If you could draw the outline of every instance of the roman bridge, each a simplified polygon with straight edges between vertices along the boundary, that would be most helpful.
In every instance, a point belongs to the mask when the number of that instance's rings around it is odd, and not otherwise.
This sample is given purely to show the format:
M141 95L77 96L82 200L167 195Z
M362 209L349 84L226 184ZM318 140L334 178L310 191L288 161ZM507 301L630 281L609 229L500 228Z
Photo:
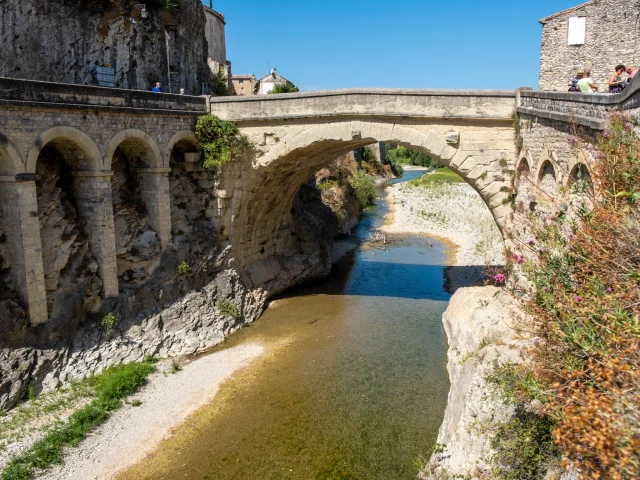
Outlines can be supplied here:
M117 297L132 277L132 267L140 259L125 255L123 245L142 232L147 244L156 240L162 251L193 233L183 229L184 210L194 206L202 217L215 224L232 246L236 267L251 286L260 286L278 276L283 258L295 256L301 248L291 213L294 196L302 184L316 172L349 150L376 142L400 144L431 155L461 175L481 195L502 230L510 219L514 197L533 204L537 193L527 186L543 183L547 189L569 184L576 166L590 164L591 158L578 157L567 147L573 121L592 131L602 129L610 108L635 109L637 87L617 96L595 96L528 91L348 90L254 97L194 97L6 79L0 79L0 274L28 307L31 324L45 323L51 315L52 301L69 261L61 251L81 244L77 231L84 230L88 255L96 261L102 297ZM192 131L197 117L208 112L236 122L256 147L254 152L225 166L220 173L203 171L198 164L198 143ZM181 176L190 177L197 186L198 198L178 194ZM131 227L131 209L130 204L145 218ZM56 210L52 197L65 205Z

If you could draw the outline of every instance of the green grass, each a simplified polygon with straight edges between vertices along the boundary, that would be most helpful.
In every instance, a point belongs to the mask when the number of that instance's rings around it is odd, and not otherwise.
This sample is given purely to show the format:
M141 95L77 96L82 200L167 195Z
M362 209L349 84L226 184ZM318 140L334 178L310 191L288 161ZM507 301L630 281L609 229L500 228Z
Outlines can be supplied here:
M107 369L102 373L92 378L88 381L94 389L95 398L92 402L73 413L67 421L56 424L38 441L27 451L12 459L2 472L2 480L28 480L36 469L45 469L55 464L63 464L63 451L65 447L78 445L86 436L90 432L107 419L110 413L122 405L122 399L136 392L145 382L148 375L155 371L155 360L146 358L145 362L114 366Z
M437 185L465 182L464 179L448 168L444 167L445 168L440 168L432 172L410 181L409 184L415 186L428 188Z

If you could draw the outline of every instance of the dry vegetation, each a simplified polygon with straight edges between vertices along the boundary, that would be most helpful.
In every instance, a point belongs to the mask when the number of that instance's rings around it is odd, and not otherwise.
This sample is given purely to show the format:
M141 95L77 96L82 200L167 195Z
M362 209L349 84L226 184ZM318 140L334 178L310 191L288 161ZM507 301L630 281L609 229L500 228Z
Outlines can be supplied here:
M598 137L598 160L591 166L594 190L578 181L571 187L587 201L579 201L552 216L541 217L531 225L532 238L522 245L518 263L524 263L524 271L535 287L536 295L527 304L534 319L538 341L531 351L531 361L518 370L515 380L515 396L537 412L541 419L552 421L552 438L561 450L564 466L578 471L582 479L640 479L640 178L640 142L629 119L616 114L611 120L607 131ZM581 149L581 141L572 139L576 149Z

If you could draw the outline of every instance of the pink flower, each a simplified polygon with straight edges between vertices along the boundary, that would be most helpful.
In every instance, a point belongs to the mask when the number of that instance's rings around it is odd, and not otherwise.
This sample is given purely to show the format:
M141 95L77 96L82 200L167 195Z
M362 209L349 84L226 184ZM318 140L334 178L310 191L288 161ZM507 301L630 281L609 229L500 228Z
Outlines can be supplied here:
M506 280L505 274L499 273L495 275L494 280L496 284L504 284Z
M548 287L543 287L543 291L548 292L549 288L548 290Z
M517 263L520 264L524 263L525 260L523 256L519 256L517 259Z
M610 134L607 132L606 131L603 135L603 137L607 139L610 138Z
M582 297L580 296L576 296L575 299L576 302L579 303L582 301Z
M610 294L613 293L613 289L610 287L609 286L606 290L606 293Z
M600 152L597 154L597 158L600 159L604 159L605 157L604 153Z
M533 240L531 240L527 243L531 246L534 246L535 245L535 241Z
M576 139L571 137L571 138L568 139L568 141L570 144L574 144L578 141Z
M630 122L626 122L625 124L625 128L626 130L630 130L632 128L632 124Z

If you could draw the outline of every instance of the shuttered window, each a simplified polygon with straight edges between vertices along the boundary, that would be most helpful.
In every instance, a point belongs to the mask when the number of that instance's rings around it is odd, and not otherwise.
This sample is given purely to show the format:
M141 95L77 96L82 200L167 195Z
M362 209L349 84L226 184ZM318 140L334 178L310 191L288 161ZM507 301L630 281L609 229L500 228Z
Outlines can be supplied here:
M569 17L568 42L569 45L581 45L585 44L586 30L586 17Z

